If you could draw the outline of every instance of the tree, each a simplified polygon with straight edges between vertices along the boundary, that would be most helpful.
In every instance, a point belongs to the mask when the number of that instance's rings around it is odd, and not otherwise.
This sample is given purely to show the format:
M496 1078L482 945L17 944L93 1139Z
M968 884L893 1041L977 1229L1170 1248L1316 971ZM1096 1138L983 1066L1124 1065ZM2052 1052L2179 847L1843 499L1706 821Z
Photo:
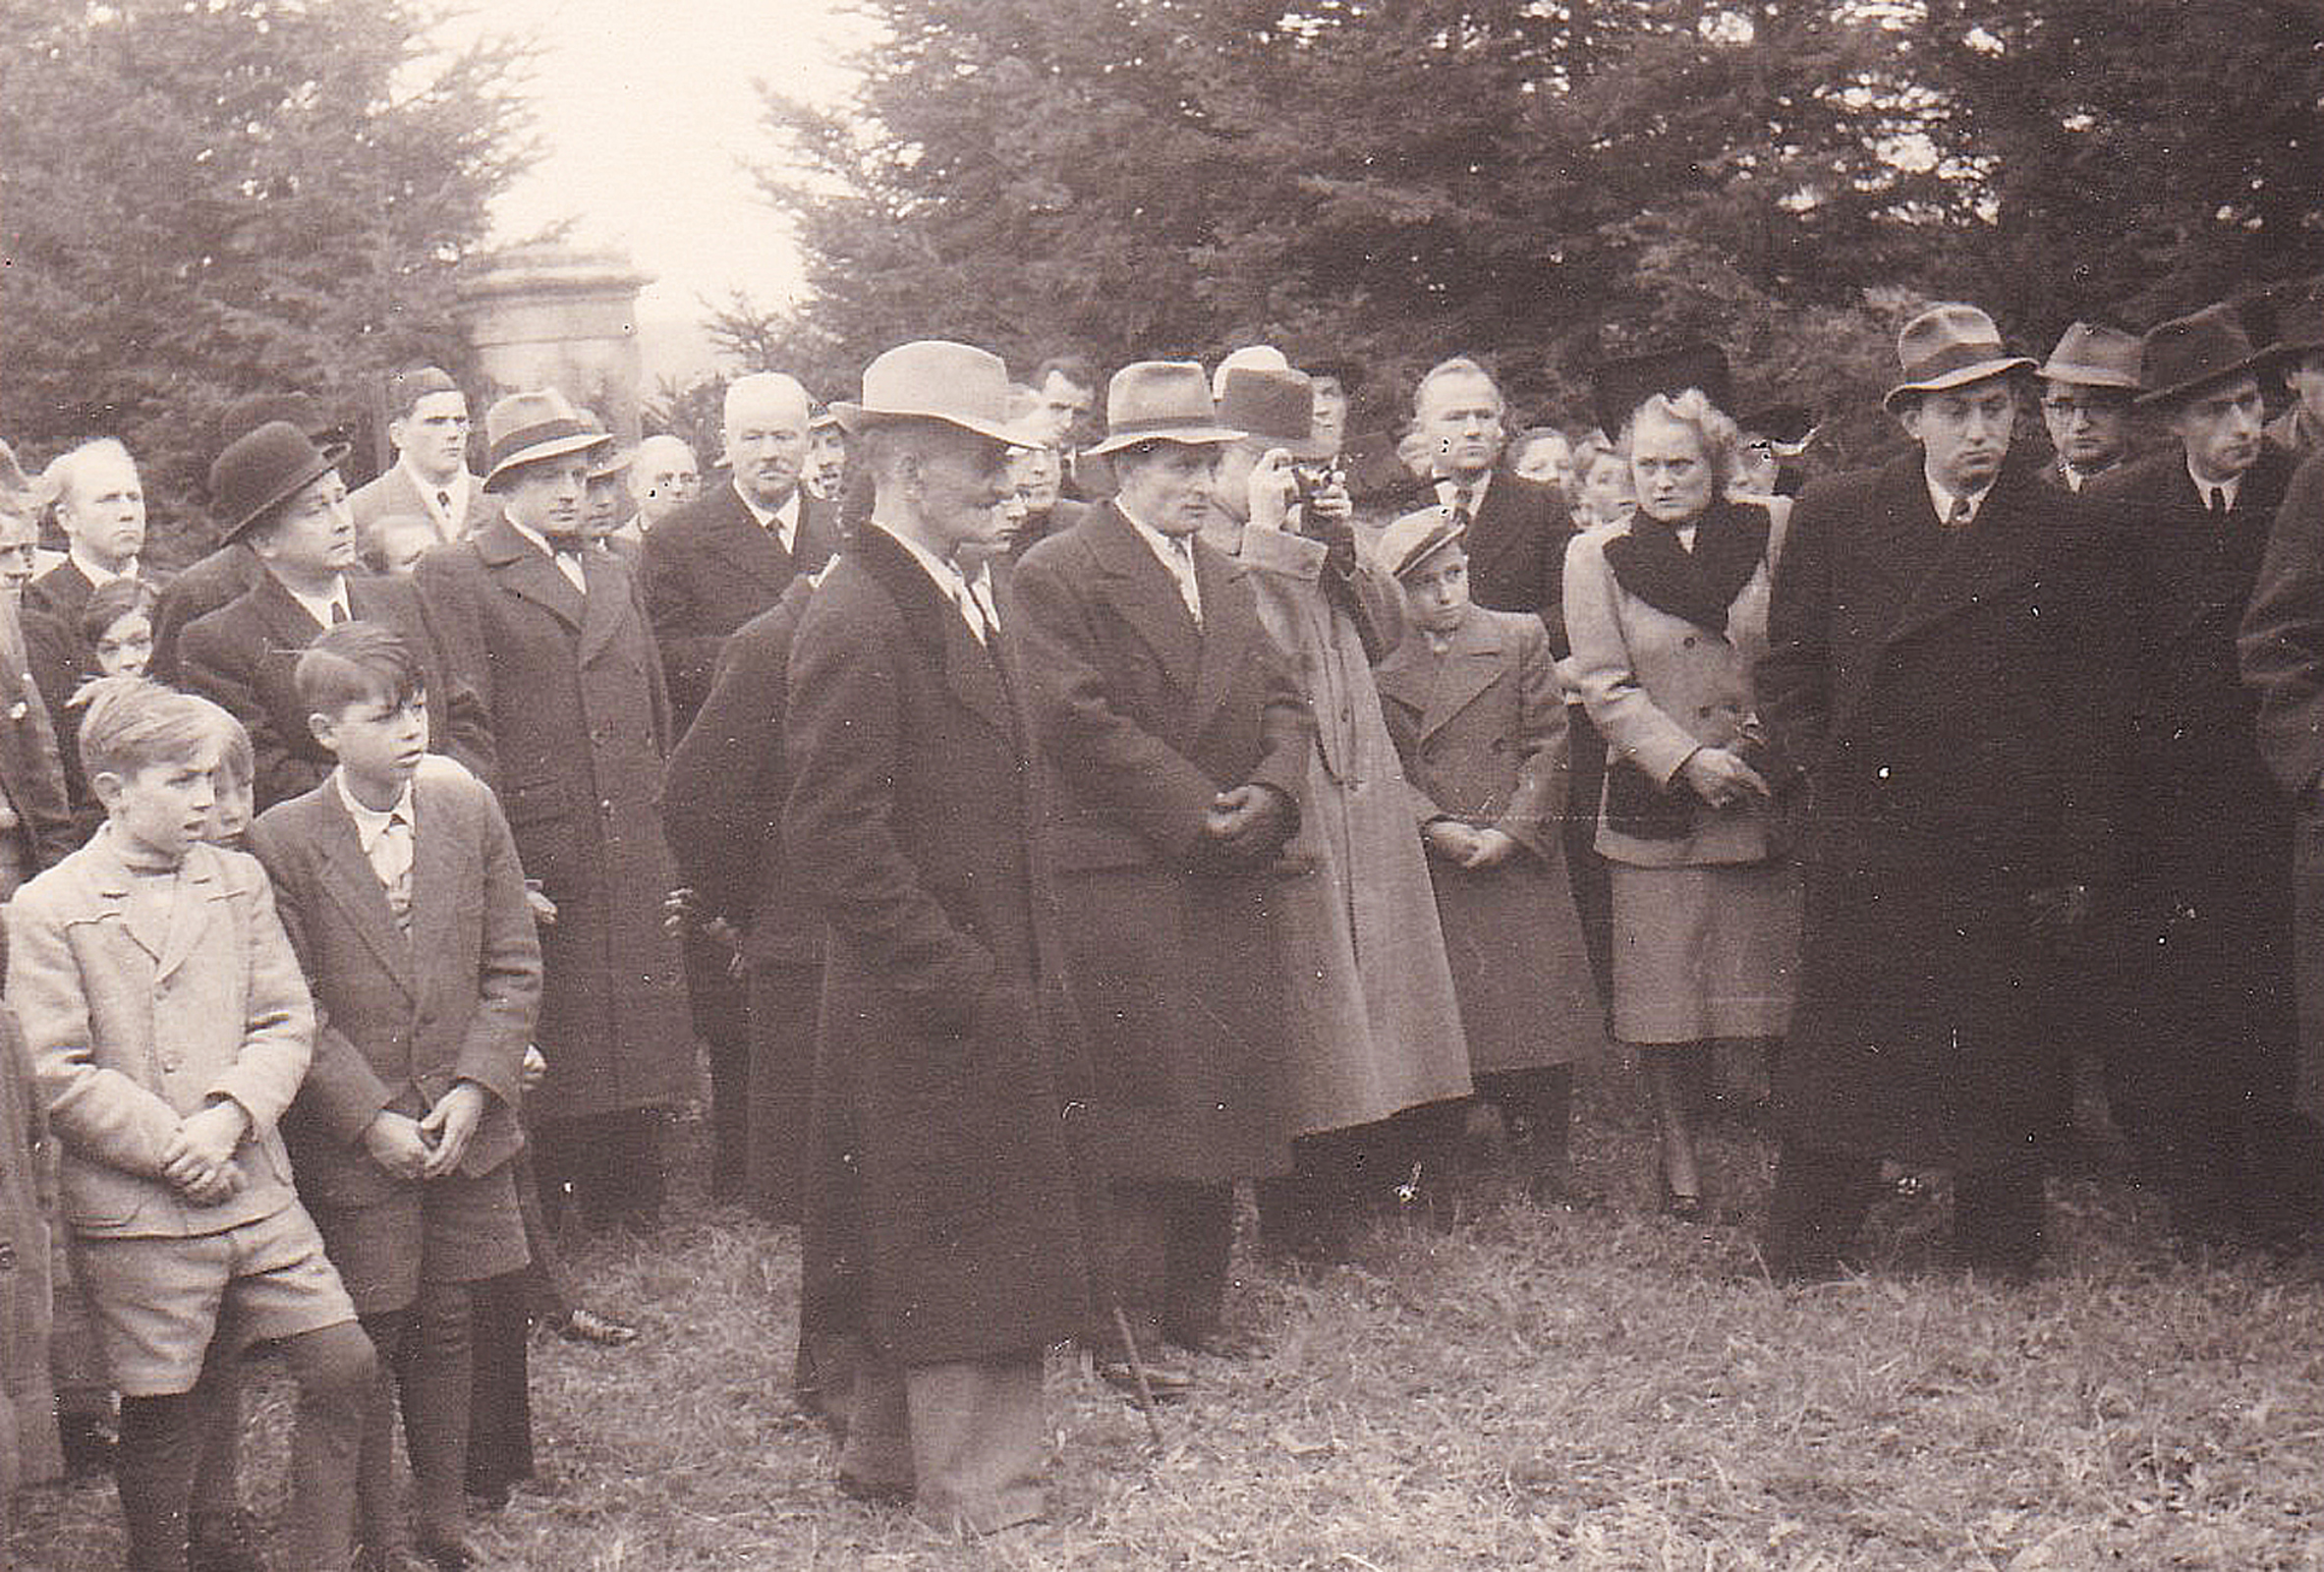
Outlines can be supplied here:
M0 200L9 265L0 277L0 426L21 448L43 456L92 433L119 434L141 458L155 522L154 553L167 562L207 548L198 505L224 406L252 391L298 388L351 414L368 409L380 372L419 358L461 366L468 354L452 313L457 268L486 235L488 203L531 157L513 83L525 50L491 41L450 58L426 57L423 40L434 14L404 0L112 0L105 5L9 6L0 22Z
M1966 293L2030 341L2094 300L2144 321L2213 291L2314 271L2317 22L2305 0L2126 9L2100 0L871 0L889 35L864 58L862 89L839 113L770 97L768 120L788 157L765 187L797 224L816 294L780 347L798 367L843 376L898 338L940 333L990 345L1019 365L1067 343L1113 363L1146 354L1207 355L1261 338L1358 353L1400 391L1420 365L1455 350L1485 353L1527 410L1578 417L1588 367L1604 355L1706 331L1729 345L1747 398L1786 393L1870 404L1894 309L1921 293ZM2141 102L2163 109L2163 138L2141 123ZM2215 113L2258 90L2252 114Z

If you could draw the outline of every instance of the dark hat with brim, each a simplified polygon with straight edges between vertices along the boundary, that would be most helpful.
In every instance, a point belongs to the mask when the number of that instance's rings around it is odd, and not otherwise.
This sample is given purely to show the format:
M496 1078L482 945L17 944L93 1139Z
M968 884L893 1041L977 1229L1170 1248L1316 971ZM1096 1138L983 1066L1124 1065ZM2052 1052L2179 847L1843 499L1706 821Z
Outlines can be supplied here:
M1248 365L1233 365L1226 368L1218 405L1219 422L1267 445L1285 450L1295 460L1319 460L1332 456L1332 443L1316 437L1313 431L1313 384L1309 374L1296 370L1276 370Z
M2075 386L2119 389L2134 393L2141 385L2142 347L2138 337L2115 327L2076 321L2068 328L2037 372L2042 379Z
M612 439L601 430L592 429L591 422L555 388L516 392L496 401L486 413L487 459L482 485L487 492L503 489L515 471L531 464L612 445Z
M1467 527L1457 511L1439 505L1434 505L1401 515L1385 529L1374 551L1375 560L1391 576L1400 581L1445 549L1464 541Z
M208 491L213 513L223 526L223 540L238 540L274 509L324 475L337 469L349 452L348 444L335 442L319 448L297 424L273 420L242 435L220 453L209 469Z
M1701 390L1715 407L1725 411L1731 401L1731 378L1727 357L1719 345L1706 339L1604 362L1593 371L1593 410L1602 430L1615 439L1645 400L1657 394L1675 397L1690 388Z
M1899 330L1898 345L1900 380L1884 395L1884 408L1895 414L1899 402L1916 395L1952 389L2037 367L2034 359L2009 352L1991 315L1973 306L1957 303L1941 303L1917 314Z
M1815 412L1806 406L1795 404L1776 404L1752 411L1735 419L1738 429L1747 436L1757 436L1781 445L1795 446L1805 443L1817 427L1818 421Z
M2282 345L2256 351L2233 309L2222 303L2157 325L2145 335L2141 375L2146 388L2135 400L2141 409L2177 405L2223 381L2244 374L2256 376L2284 354Z

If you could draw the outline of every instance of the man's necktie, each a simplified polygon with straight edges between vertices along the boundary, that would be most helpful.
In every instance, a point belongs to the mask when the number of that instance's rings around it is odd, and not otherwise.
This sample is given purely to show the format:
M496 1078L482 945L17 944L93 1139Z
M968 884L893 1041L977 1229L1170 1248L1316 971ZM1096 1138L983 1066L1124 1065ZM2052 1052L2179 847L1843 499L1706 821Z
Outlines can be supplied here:
M2229 506L2224 487L2214 486L2209 489L2209 511L2215 515L2227 513Z
M435 493L439 512L447 520L451 518L451 511L452 501L448 490L440 489Z
M543 537L553 555L564 556L569 555L577 557L583 552L586 542L585 536L580 532L543 532Z
M1190 538L1185 535L1165 536L1173 558L1173 572L1182 601L1198 627L1202 625L1202 619L1198 584L1192 559Z
M1949 530L1957 530L1965 527L1973 520L1975 506L1967 496L1954 498L1947 516L1946 525Z
M330 609L330 624L336 626L349 622L352 619L347 605L343 600L333 599Z

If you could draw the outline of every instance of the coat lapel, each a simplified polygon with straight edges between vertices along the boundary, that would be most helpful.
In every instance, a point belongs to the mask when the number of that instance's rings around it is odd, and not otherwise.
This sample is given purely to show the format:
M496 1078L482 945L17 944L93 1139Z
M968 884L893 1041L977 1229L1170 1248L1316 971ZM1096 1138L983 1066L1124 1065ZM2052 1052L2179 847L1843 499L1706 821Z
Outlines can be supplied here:
M291 595L271 572L262 571L248 596L262 633L261 656L302 651L323 631L322 625Z
M156 984L167 980L185 961L206 926L203 909L219 889L213 857L198 849L181 867L174 882L167 931L162 943L155 973Z
M585 597L564 575L549 554L520 535L503 514L476 533L475 545L496 582L511 592L541 607L578 632L585 615Z
M336 788L327 780L312 803L320 821L318 839L324 854L322 886L406 993L416 996L411 945L397 926L379 878L365 854L352 817L337 800ZM414 875L414 910L417 923L420 870L416 861ZM424 845L415 828L415 846Z
M723 508L715 517L707 535L710 548L771 594L779 594L794 575L793 553L786 551L774 532L759 524L729 479L722 494ZM811 499L799 492L801 515L797 541L804 546L812 514Z
M1492 688L1505 670L1501 643L1488 621L1473 609L1463 617L1443 656L1427 648L1426 636L1417 629L1410 630L1396 656L1413 655L1406 673L1393 678L1395 699L1421 714L1419 735L1423 740L1437 732ZM1389 669L1384 667L1377 680L1384 695L1391 691Z
M1943 531L1915 465L1912 487L1902 495L1892 495L1888 526L1897 535L1919 535L1920 549L1891 559L1906 562L1925 553L1932 534L1937 542L1933 563L1912 589L1887 638L1894 645L2000 597L2036 575L2036 564L2024 548L2029 493L2038 505L2039 487L2032 473L2021 467L2005 468L1969 527L1953 533Z
M1100 505L1081 527L1103 577L1100 591L1161 661L1164 675L1185 694L1195 695L1208 638L1187 610L1175 581L1118 510L1109 503ZM1211 603L1212 590L1204 575L1205 554L1198 540L1196 548L1197 587L1207 608Z
M619 560L607 549L594 548L581 553L588 593L584 599L577 659L584 666L612 643L632 608L629 579Z
M1251 591L1241 582L1249 572L1240 563L1198 537L1193 545L1198 590L1206 612L1200 632L1199 659L1189 721L1189 735L1199 735L1222 704L1251 654L1251 641L1268 637L1256 614L1230 617L1226 609ZM1183 612L1185 607L1158 562L1154 568L1163 576L1163 590Z
M849 549L887 591L909 630L937 664L945 687L960 703L1015 742L1017 731L1013 711L995 658L974 635L956 605L904 547L879 527L866 523Z

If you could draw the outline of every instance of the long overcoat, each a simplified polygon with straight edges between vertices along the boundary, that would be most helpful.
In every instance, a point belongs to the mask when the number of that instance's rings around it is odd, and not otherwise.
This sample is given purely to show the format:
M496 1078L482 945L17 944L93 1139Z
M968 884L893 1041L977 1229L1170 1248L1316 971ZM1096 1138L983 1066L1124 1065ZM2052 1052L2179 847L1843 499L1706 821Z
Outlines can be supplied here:
M2300 463L2279 508L2238 641L2241 674L2256 699L2255 733L2258 749L2281 791L2294 805L2295 944L2300 1043L2298 1099L2306 1112L2324 1119L2324 807L2317 788L2324 771L2324 453Z
M1547 633L1538 617L1470 607L1440 654L1418 631L1411 632L1375 671L1385 718L1414 790L1417 820L1448 816L1477 828L1498 828L1516 840L1520 850L1494 869L1470 870L1432 856L1428 863L1474 1075L1572 1062L1605 1050L1604 1017L1564 870L1559 828L1567 790L1566 716Z
M2130 736L2133 790L2126 793L2118 828L2123 848L2119 896L2110 914L2124 1029L2154 1040L2160 1053L2208 1060L2206 1075L2279 1103L2290 1095L2297 1036L2293 958L2292 812L2259 752L2256 697L2242 686L2235 644L2294 465L2271 446L2240 478L2234 506L2219 518L2207 513L2177 443L2091 480L2082 494L2091 506L2128 525L2139 570L2141 614Z
M1304 873L1282 885L1287 984L1299 1048L1291 1089L1293 1120L1302 1135L1359 1126L1421 1104L1464 1096L1472 1091L1467 1049L1423 851L1413 829L1410 789L1386 724L1364 644L1350 615L1325 591L1325 543L1286 531L1243 528L1237 556L1258 591L1261 621L1290 658L1317 721L1316 744L1309 756L1299 831L1285 857ZM1400 633L1400 599L1361 572L1352 579L1379 627Z
M2056 950L2033 922L2035 893L2103 881L2123 745L2122 677L2126 667L2120 547L2076 500L2042 485L2034 465L2012 460L1969 526L1949 534L1938 521L1917 449L1884 467L1812 482L1799 498L1774 587L1769 652L1759 664L1759 702L1781 749L1809 771L1801 989L1775 1092L1786 1137L1825 1150L1978 1169L2020 1160L2057 1124L2069 1089L2066 1048L2048 1029Z
M678 951L661 926L662 903L676 881L656 814L670 725L656 650L631 575L609 551L584 553L586 596L503 517L422 558L415 580L454 669L477 691L491 724L503 809L525 872L557 907L556 921L540 930L543 982L538 1040L549 1070L527 1105L533 1118L570 1118L673 1103L695 1089L694 1063Z
M1087 1199L1067 1109L1086 1093L1086 1070L1037 908L1031 841L1035 791L1017 675L1002 640L988 651L924 568L885 531L866 526L810 598L791 648L784 738L793 780L782 832L789 858L829 927L819 1033L812 1158L807 1180L802 1335L859 1330L890 1360L906 1365L990 1359L1075 1336L1087 1325L1088 1282L1082 1224Z
M1287 1054L1280 939L1281 894L1265 858L1230 867L1207 852L1201 826L1216 793L1248 782L1264 783L1300 802L1314 724L1286 661L1263 630L1249 579L1234 562L1198 540L1192 548L1203 618L1198 628L1167 572L1112 503L1097 504L1073 530L1035 545L1016 570L1014 636L1024 668L1049 797L1043 836L1074 997L1090 1038L1095 1160L1113 1177L1223 1180L1280 1172L1288 1164Z

